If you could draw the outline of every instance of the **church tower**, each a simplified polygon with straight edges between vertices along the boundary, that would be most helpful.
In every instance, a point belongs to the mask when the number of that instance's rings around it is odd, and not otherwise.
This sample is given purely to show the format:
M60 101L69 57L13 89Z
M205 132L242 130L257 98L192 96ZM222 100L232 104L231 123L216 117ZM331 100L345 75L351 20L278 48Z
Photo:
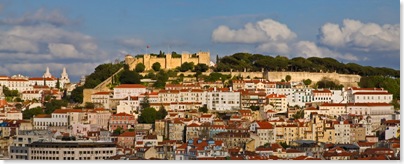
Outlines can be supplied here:
M52 76L49 70L49 66L48 68L47 66L46 71L43 76L43 78L52 78Z
M60 81L60 87L63 88L65 87L65 84L70 83L70 79L69 78L65 67L64 67L60 77L59 83Z

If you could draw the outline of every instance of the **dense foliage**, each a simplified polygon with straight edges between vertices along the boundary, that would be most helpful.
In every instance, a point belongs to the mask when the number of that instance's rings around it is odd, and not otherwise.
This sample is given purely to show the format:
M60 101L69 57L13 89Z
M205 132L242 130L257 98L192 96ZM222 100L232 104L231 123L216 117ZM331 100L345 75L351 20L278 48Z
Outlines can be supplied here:
M155 121L157 117L157 113L156 109L149 107L144 109L143 109L138 119L139 123L143 123L150 124L155 123Z
M164 106L161 106L157 112L156 117L157 120L160 120L165 118L168 113L165 108Z
M118 71L119 69L123 67L123 64L119 63L120 64L113 64L109 63L107 64L102 64L96 67L94 72L88 76L86 78L85 85L84 83L84 88L93 88L95 87L102 82L107 79L112 75Z
M161 64L158 62L157 62L152 65L152 69L155 71L159 71L161 68Z
M191 70L193 70L194 66L195 66L193 62L189 62L188 64L188 62L184 62L179 68L177 68L179 71L184 72Z
M382 76L370 76L368 77L362 77L359 83L359 86L365 88L383 88L393 95L393 99L399 100L400 98L400 78L394 78Z
M400 71L389 68L382 67L378 67L362 66L354 63L350 63L344 64L332 58L325 58L311 57L309 58L297 57L290 59L286 57L282 56L277 56L275 57L258 54L242 53L237 53L230 56L227 56L220 58L215 71L229 71L233 68L233 71L244 71L244 67L249 71L261 71L262 68L269 71L287 71L300 72L304 71L309 72L334 72L346 74L357 74L363 76L368 76L381 75L395 77L400 77Z
M145 65L142 63L140 63L136 65L135 70L136 72L140 72L139 73L144 71L145 69Z
M198 112L207 113L208 111L207 105L206 104L201 107L199 107Z
M140 79L141 81L142 77L138 72L135 71L137 70L129 70L129 66L128 65L124 65L124 69L120 75L119 78L119 82L122 84L140 84Z
M35 115L42 114L44 113L42 108L40 107L35 107L37 108L27 109L22 112L23 116L23 119L30 119Z
M324 78L322 80L317 82L316 84L316 88L323 88L339 90L343 88L344 86L340 84L338 84L332 80Z
M53 111L57 109L61 109L62 105L63 107L67 107L68 103L67 101L63 100L52 100L50 101L45 103L45 112L46 114L50 114L54 112Z

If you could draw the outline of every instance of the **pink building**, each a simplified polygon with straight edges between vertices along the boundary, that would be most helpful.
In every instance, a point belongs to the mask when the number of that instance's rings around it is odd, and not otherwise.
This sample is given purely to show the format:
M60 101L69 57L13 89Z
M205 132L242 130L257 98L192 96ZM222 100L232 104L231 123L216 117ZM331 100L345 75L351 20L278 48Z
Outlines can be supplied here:
M134 146L135 136L135 132L125 132L121 134L117 137L117 143L116 143L117 145L122 147L125 148L132 148Z
M136 120L135 120L134 116L126 113L120 113L112 115L111 115L109 123L109 130L111 131L115 130L119 127L120 127L124 130L125 130L129 129L127 128L133 126L136 124Z

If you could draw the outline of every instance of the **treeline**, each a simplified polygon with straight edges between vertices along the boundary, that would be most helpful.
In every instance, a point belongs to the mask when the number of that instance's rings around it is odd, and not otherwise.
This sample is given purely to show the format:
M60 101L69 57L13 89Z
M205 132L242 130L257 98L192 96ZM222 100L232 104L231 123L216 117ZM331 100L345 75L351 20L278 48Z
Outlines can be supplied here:
M261 71L263 67L266 71L282 71L305 72L335 72L343 74L357 74L361 76L388 76L397 78L400 77L400 71L389 68L384 67L380 67L362 66L358 64L353 63L349 63L345 64L338 61L332 58L327 58L311 57L309 58L297 57L290 59L286 57L282 56L278 56L274 57L260 54L240 53L236 53L230 56L226 56L221 58L217 57L218 61L215 70L216 72L229 71L232 69L234 71L244 71L245 68L249 71Z
M112 75L118 71L119 69L123 67L123 63L114 64L110 63L106 63L108 64L102 64L96 67L94 72L88 76L86 78L85 85L84 83L84 88L93 88L95 87L102 82L107 79Z

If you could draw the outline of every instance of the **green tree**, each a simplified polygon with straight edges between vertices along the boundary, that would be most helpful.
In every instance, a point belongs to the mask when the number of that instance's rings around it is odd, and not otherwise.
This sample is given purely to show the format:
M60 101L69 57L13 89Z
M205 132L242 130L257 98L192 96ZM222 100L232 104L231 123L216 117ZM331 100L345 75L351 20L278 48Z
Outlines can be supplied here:
M184 72L191 70L193 70L194 66L194 64L195 63L191 62L187 63L189 62L185 62L180 66L179 71Z
M257 111L261 108L258 106L250 106L250 109L253 111Z
M154 124L157 117L157 111L153 108L150 107L143 109L140 115L138 121L139 119L139 123Z
M52 100L50 101L45 103L45 112L46 114L50 114L54 112L53 111L57 109L61 109L62 105L63 107L67 107L68 103L67 101L63 100Z
M142 63L138 63L135 68L135 71L139 73L144 71L145 69L145 65Z
M43 109L40 107L35 107L37 108L27 109L22 112L23 116L23 119L31 119L34 115L43 114Z
M289 148L291 146L289 145L285 142L280 142L280 145L285 149Z
M312 83L311 79L305 79L304 81L303 79L303 83L307 86L308 86Z
M198 111L203 113L207 113L208 111L207 105L206 104L201 107L199 107Z
M119 126L113 131L114 136L115 135L117 135L122 134L123 130L123 128Z
M95 104L90 102L86 102L85 104L85 108L88 109L94 109L95 108Z
M19 110L21 110L23 106L21 103L17 103L16 105L15 103L15 107Z
M210 68L205 64L197 64L194 68L193 72L205 72Z
M159 110L157 112L156 118L159 120L164 119L168 113L163 105L161 106L160 106Z
M83 101L83 91L84 87L82 86L78 87L77 87L73 90L72 90L70 98L73 102L78 103L82 103Z
M156 76L157 76L157 80L153 85L153 87L161 89L165 88L165 86L169 78L168 72L163 71L165 70L160 70Z
M143 101L140 102L140 106L142 110L143 109L150 108L149 97L147 92L146 94Z
M120 63L116 64L109 63L107 64L102 64L96 67L93 73L86 77L85 81L84 88L93 88L95 87L102 82L107 79L112 75L115 73L125 65Z
M290 75L286 75L285 79L288 83L291 79L291 76Z
M155 71L159 71L161 68L161 64L158 62L157 62L152 65L152 69Z
M142 83L140 81L142 77L141 76L139 73L134 71L124 70L121 75L120 74L119 80L121 84L138 84Z
M60 89L60 83L59 78L57 78L56 87L56 88Z
M299 119L304 117L304 110L300 110L298 111L294 114L291 116L295 119Z

